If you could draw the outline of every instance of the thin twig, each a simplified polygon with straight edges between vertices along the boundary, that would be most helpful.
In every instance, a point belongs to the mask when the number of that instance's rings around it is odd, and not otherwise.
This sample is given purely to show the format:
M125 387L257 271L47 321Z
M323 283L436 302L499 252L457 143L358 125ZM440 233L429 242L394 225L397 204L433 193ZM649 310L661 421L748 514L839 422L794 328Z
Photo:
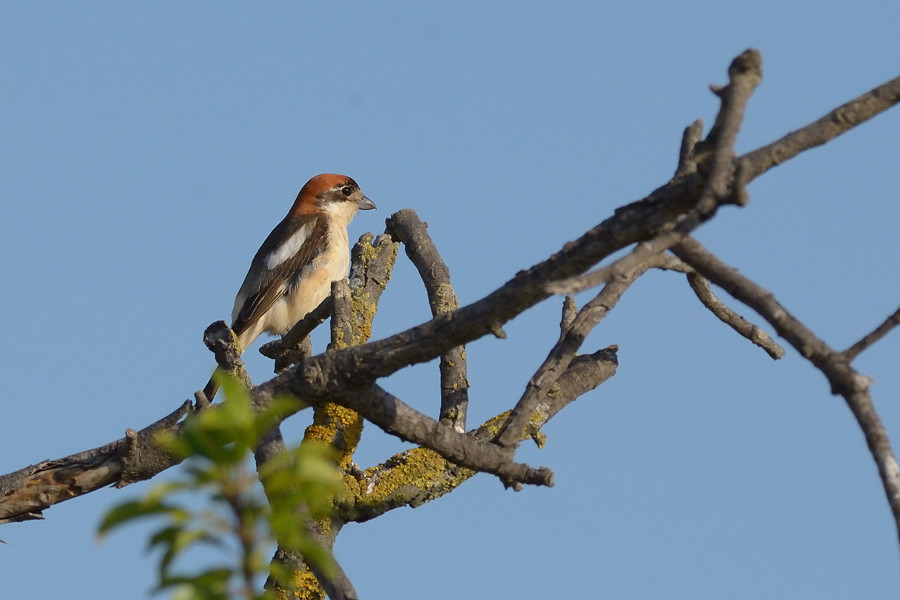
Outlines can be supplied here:
M529 381L523 394L495 439L496 443L505 448L515 448L520 441L523 432L538 404L547 394L569 367L587 336L617 303L633 282L656 263L656 256L651 255L646 260L631 271L623 274L606 284L597 296L584 306L561 332L559 340L551 350L545 360ZM565 312L569 307L564 309L563 324L567 318ZM574 309L574 301L570 308Z
M895 327L900 324L900 307L895 312L886 319L875 329L843 352L843 354L847 360L852 362L858 355L884 337Z
M298 362L312 353L310 338L311 332L327 320L331 313L332 299L330 295L322 301L317 307L308 313L289 330L283 337L264 344L260 347L259 351L262 355L275 360L274 372L280 372L289 366Z
M785 350L771 338L769 334L754 324L748 321L732 310L713 293L707 280L695 272L687 273L687 279L691 288L701 303L723 322L739 334L761 348L772 358L777 360L785 356Z
M695 148L701 138L703 126L703 121L698 119L685 129L683 133L679 156L678 164L673 178L679 178L696 172L698 166L695 157Z
M660 263L653 266L662 270L669 270L685 274L690 285L695 294L704 306L715 316L738 333L763 349L774 359L778 359L784 356L784 349L773 340L771 336L757 325L748 321L731 309L712 292L708 281L688 265L676 257L668 253L660 257Z
M784 338L805 358L818 368L828 380L834 393L843 396L863 433L878 470L895 522L896 534L900 540L900 471L885 428L872 402L869 391L871 380L854 369L844 353L835 351L796 318L774 298L773 294L723 262L692 238L688 238L672 249L673 253L705 277L757 312L773 326L778 334Z

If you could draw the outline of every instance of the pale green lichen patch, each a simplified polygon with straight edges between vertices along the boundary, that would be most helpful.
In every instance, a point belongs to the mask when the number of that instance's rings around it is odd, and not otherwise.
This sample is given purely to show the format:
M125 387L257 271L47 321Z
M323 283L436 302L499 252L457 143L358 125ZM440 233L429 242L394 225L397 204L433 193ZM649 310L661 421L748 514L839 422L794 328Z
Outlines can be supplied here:
M449 283L443 283L438 285L433 294L431 300L431 308L435 314L442 314L459 309L459 304L458 299L452 287Z
M356 509L364 511L369 507L411 505L416 506L449 492L474 475L474 471L457 466L430 449L419 447L404 452L393 457L383 465L368 469L365 474L367 479L376 482L368 489L362 491L355 499Z

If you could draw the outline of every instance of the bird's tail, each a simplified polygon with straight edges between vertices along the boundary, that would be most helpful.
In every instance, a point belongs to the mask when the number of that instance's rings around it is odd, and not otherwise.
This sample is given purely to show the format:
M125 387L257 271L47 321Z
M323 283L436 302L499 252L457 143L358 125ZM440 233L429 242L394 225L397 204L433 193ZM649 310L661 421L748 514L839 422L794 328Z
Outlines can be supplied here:
M223 372L221 368L217 367L215 371L204 388L203 387L203 392L208 402L212 402L218 390L219 386L217 381Z

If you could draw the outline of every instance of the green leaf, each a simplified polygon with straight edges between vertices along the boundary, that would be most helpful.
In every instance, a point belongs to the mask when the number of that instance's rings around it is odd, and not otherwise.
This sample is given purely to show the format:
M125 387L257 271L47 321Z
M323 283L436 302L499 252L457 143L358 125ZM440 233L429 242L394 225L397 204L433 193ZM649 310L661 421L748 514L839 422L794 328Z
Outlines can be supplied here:
M236 380L221 380L224 402L188 416L179 434L167 433L158 435L156 441L173 454L184 459L179 480L154 486L141 499L122 503L108 511L99 527L101 535L124 523L150 516L161 516L164 523L150 535L148 548L159 552L159 589L170 589L179 600L229 599L229 585L238 580L242 569L249 568L260 580L267 572L267 560L263 555L275 539L288 549L299 552L312 564L328 570L334 564L330 549L319 544L306 532L309 519L327 515L343 485L332 449L323 445L305 444L279 454L260 469L260 476L251 466L251 452L267 432L285 416L299 410L299 400L279 397L265 411L257 412L246 391ZM199 544L208 544L226 550L230 562L225 566L198 572L174 572L176 565L186 562L185 551ZM192 508L198 498L204 503L201 509ZM266 496L261 493L260 478L264 484ZM297 507L310 507L308 512Z
M156 591L161 591L173 587L177 588L175 594L176 598L203 600L230 600L231 596L228 591L228 584L232 576L232 570L226 567L217 567L196 574L186 575L169 576L161 581Z
M157 546L161 547L163 551L159 567L161 579L165 579L172 562L187 549L196 544L201 542L220 547L224 545L223 541L204 529L189 529L178 526L170 526L157 531L151 538L149 544L151 548Z
M98 528L98 535L102 537L111 530L123 524L142 518L167 514L174 518L184 518L186 514L184 510L164 502L157 498L146 498L124 502L115 506L106 513Z

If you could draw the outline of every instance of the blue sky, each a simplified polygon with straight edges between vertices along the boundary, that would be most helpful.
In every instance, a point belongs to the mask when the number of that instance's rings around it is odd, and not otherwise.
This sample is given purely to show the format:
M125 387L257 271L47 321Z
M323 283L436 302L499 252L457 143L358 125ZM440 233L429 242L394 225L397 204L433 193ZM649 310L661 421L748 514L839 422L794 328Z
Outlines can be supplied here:
M226 318L252 255L309 176L328 170L352 175L380 209L357 217L350 236L384 229L384 218L403 207L416 209L448 263L462 303L474 301L672 176L682 129L698 117L711 124L718 104L706 86L725 83L728 63L748 46L762 50L765 77L749 105L738 151L763 145L898 74L900 4L885 2L801 2L461 3L433 7L413 3L180 3L3 3L0 7L0 180L4 216L2 313L6 316L0 375L5 384L0 473L107 443L166 414L203 385L214 364L200 337L210 321ZM342 532L335 551L363 598L556 597L660 598L897 597L900 556L890 514L864 441L841 399L831 396L824 378L792 351L777 363L717 322L695 299L681 276L652 272L633 287L585 346L620 345L620 370L613 380L569 407L548 426L545 450L522 447L520 459L554 468L557 486L514 493L482 474L449 496L414 510L402 509ZM847 347L896 308L900 114L896 109L780 167L750 185L751 205L725 209L697 234L713 251L773 291L788 308L837 348ZM1 528L0 569L8 598L64 596L74 599L148 596L155 564L144 550L146 531L136 526L97 544L93 533L104 509L147 488L143 483L120 491L104 490L49 509L45 520ZM469 345L472 424L510 407L555 340L560 300L553 299L507 324L507 340L488 339ZM900 439L900 340L896 333L858 359L890 434ZM412 267L401 258L375 323L374 336L383 337L428 318L427 302ZM384 385L421 411L437 413L437 364L402 371ZM369 426L357 459L363 467L378 462L405 446ZM267 379L271 366L253 350L246 358L255 381ZM296 440L302 417L285 429Z

